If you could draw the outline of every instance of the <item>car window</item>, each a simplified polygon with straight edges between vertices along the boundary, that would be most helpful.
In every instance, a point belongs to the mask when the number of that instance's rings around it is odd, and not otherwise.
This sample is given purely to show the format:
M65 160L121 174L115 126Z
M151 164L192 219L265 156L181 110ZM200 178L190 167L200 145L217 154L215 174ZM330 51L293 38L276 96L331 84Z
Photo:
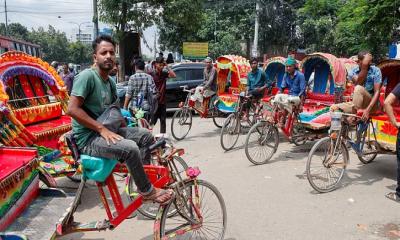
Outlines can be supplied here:
M189 69L190 76L189 74L188 80L202 80L204 77L204 70L202 69L191 69L190 71Z
M186 79L186 71L184 70L175 70L176 78L168 78L167 81L168 82L185 81Z

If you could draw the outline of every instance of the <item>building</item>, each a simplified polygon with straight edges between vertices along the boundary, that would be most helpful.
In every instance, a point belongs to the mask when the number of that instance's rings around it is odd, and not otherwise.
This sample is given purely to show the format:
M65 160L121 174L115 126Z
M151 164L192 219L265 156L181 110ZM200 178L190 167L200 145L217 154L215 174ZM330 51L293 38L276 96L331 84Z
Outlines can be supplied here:
M76 41L81 42L81 43L90 45L91 44L93 40L92 35L91 33L82 33L81 31L80 35L78 32L76 35Z

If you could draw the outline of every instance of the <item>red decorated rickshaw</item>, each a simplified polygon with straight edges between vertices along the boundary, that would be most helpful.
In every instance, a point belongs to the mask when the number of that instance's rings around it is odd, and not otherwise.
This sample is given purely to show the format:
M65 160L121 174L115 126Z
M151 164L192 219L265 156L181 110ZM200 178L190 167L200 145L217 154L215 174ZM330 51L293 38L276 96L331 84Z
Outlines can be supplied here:
M376 131L376 137L379 144L381 150L396 151L397 128L391 124L388 117L385 113L380 113L382 114L372 116L373 125ZM385 98L394 88L400 81L400 59L389 59L381 62L378 66L381 70L382 74L382 78L384 85L381 90L380 102L382 107ZM400 105L396 105L398 106L394 106L394 111L397 121L400 122Z
M233 112L238 98L234 93L238 94L239 93L246 90L247 80L247 74L251 71L251 67L248 60L240 56L232 55L225 55L217 58L216 65L217 70L218 74L217 79L217 94L219 98L218 107L221 111L228 112Z
M61 153L58 149L58 144L60 136L71 129L71 118L65 114L69 97L64 83L53 67L40 59L21 52L8 52L0 56L0 121L1 127L0 142L6 146L17 147L37 147L39 153L43 158L40 164L53 175L63 175L73 174L74 170L70 165L61 158ZM68 156L64 158L68 161Z

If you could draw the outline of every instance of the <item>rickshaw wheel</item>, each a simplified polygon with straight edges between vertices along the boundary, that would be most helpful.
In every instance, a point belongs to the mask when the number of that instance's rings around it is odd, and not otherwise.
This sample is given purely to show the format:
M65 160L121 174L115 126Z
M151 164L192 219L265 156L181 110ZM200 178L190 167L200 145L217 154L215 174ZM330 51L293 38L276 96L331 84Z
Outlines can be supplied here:
M189 132L191 128L192 124L192 113L190 109L188 108L182 108L175 112L172 118L171 125L171 132L173 137L177 140L181 140L185 138Z
M365 141L365 143L362 155L358 155L359 160L364 164L367 164L372 162L376 157L379 151L379 144L376 142L378 141ZM372 153L365 155L364 153L367 152L372 152Z
M271 124L265 121L262 121L252 126L247 135L245 145L245 152L248 160L254 164L259 165L267 163L272 157L277 150L279 143L279 136L277 128Z
M220 140L221 146L225 151L228 151L232 149L235 145L238 140L241 130L240 120L236 114L232 113L226 119L223 126L221 130Z
M292 143L293 143L297 146L299 146L304 145L307 141L307 135L306 131L304 127L299 125L295 125L293 129L292 136Z

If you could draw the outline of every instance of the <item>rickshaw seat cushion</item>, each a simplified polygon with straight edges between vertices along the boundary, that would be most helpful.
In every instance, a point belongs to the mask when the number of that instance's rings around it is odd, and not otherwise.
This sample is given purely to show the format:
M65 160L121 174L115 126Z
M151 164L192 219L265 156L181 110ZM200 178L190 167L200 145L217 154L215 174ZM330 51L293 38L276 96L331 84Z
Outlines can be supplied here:
M93 180L97 182L104 182L107 178L113 171L114 168L118 162L117 160L97 157L93 157L88 155L81 154L83 155L80 156L83 175L86 179L88 179Z
M312 100L322 101L327 102L331 102L333 103L335 99L334 95L326 94L316 93L312 92L308 92L307 95L307 99Z

